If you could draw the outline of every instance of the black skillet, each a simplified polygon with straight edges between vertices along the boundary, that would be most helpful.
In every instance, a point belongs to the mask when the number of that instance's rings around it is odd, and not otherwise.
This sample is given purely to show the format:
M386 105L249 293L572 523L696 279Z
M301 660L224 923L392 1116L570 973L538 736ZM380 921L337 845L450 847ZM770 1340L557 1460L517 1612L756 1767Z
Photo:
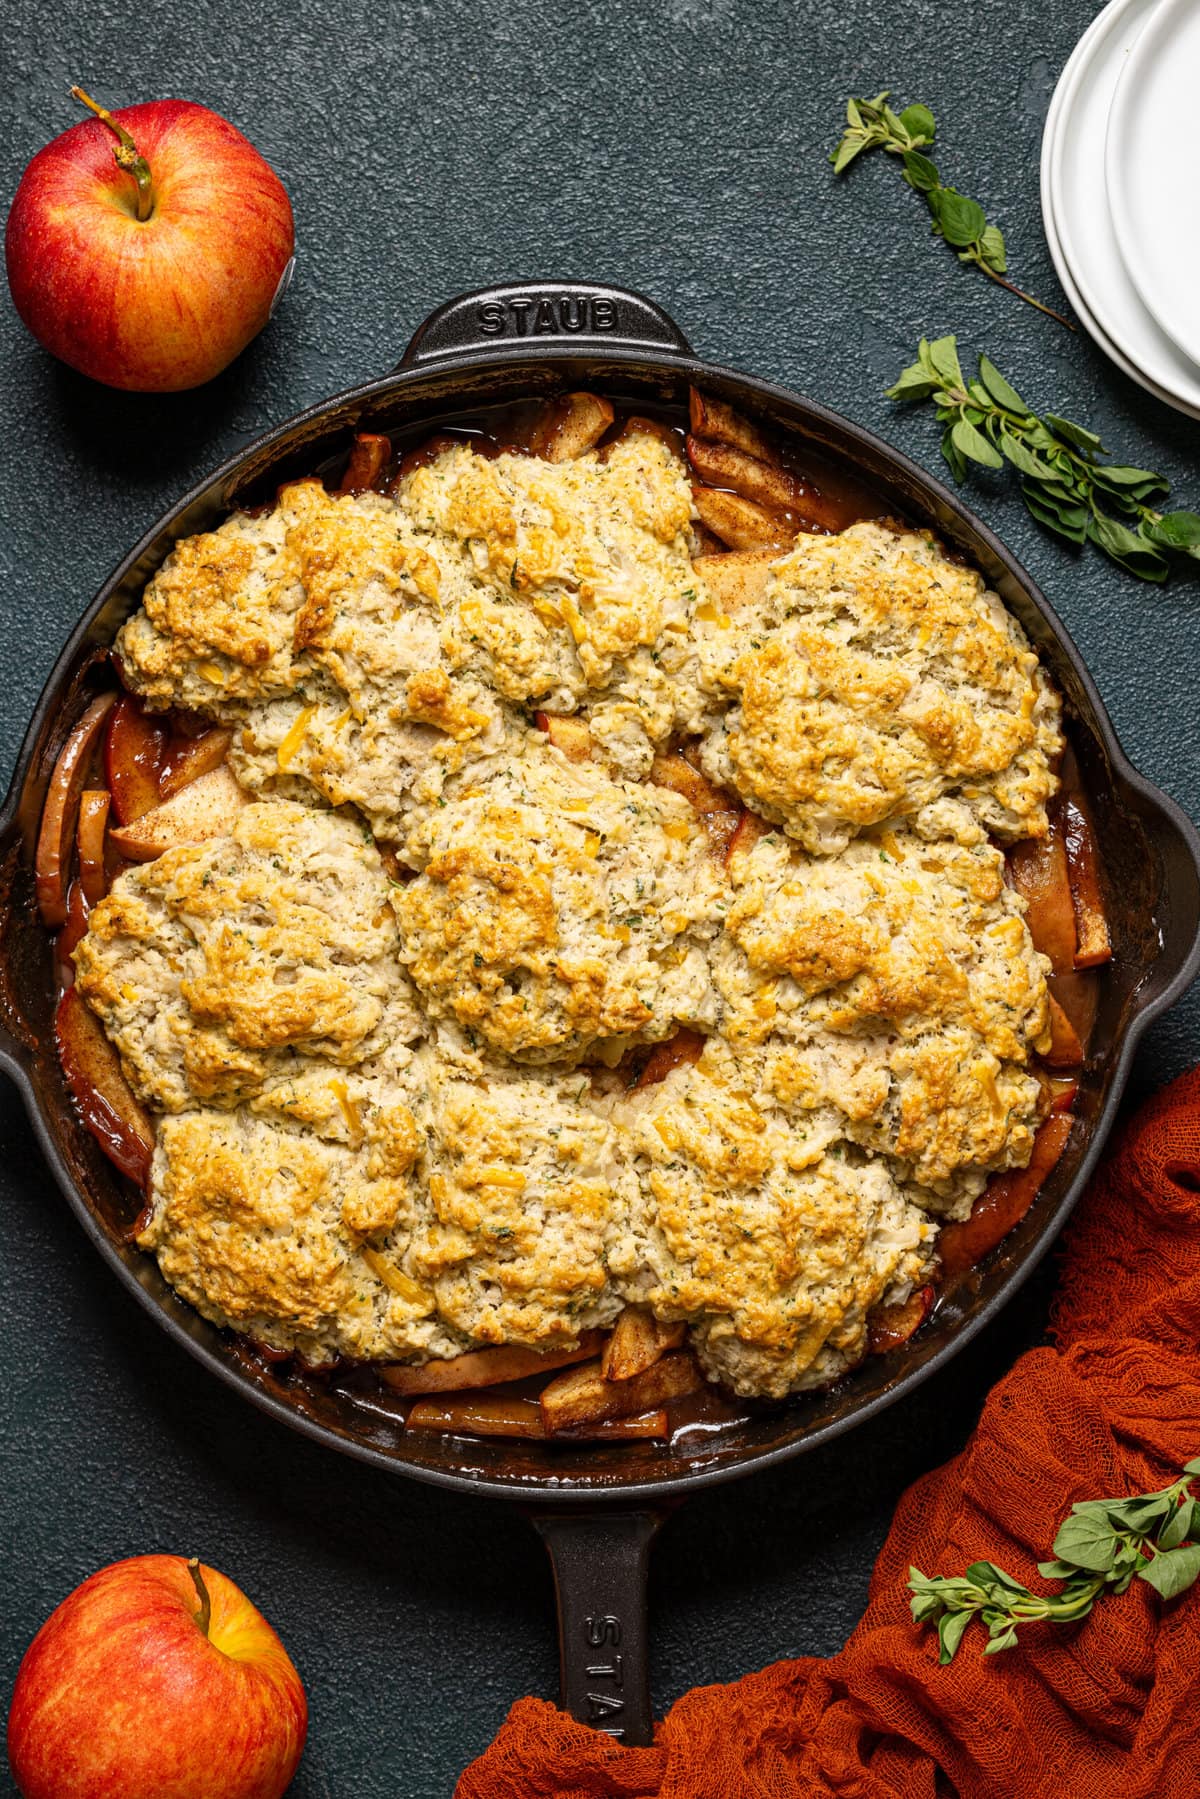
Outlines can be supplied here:
M1200 841L1186 816L1128 764L1077 649L1026 573L962 502L908 460L844 419L785 389L697 360L678 328L657 305L624 290L567 282L492 288L451 301L424 322L394 373L307 410L258 441L185 496L139 543L103 587L67 643L32 718L0 825L0 1063L22 1091L36 1135L68 1202L109 1267L179 1345L264 1411L345 1454L448 1488L522 1502L550 1547L558 1591L563 1701L572 1713L629 1743L649 1741L645 1577L650 1540L665 1510L689 1492L801 1454L880 1411L956 1353L1016 1292L1060 1230L1103 1145L1142 1032L1191 982L1200 966ZM312 472L346 453L353 430L390 432L403 444L506 403L586 386L639 408L684 407L690 382L748 412L805 450L862 478L893 512L932 526L982 571L1025 627L1066 700L1069 728L1095 818L1116 955L1101 977L1098 1014L1069 1147L1025 1220L908 1347L871 1360L832 1388L676 1442L555 1447L404 1432L399 1413L334 1383L264 1368L173 1296L150 1258L121 1241L136 1202L77 1118L56 1061L51 1026L55 990L51 943L33 908L32 858L45 786L59 748L92 693L112 679L98 657L177 538L213 526L236 505L268 499L280 480Z

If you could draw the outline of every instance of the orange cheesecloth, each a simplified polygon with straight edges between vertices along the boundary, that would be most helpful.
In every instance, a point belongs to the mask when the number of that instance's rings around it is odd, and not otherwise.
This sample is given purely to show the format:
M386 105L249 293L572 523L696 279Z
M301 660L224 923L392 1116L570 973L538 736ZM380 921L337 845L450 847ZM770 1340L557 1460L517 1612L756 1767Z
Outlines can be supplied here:
M911 1622L906 1577L913 1562L927 1574L957 1575L986 1557L1037 1592L1059 1590L1036 1573L1073 1502L1162 1488L1200 1451L1200 1073L1199 1069L1174 1082L1136 1114L1082 1201L1070 1226L1052 1321L1052 1345L1028 1351L990 1394L969 1445L956 1459L918 1480L902 1498L873 1574L866 1613L842 1650L830 1658L800 1658L682 1696L657 1727L653 1747L624 1748L537 1698L517 1702L493 1745L462 1775L456 1799L856 1799L1196 1799L1200 1792L1200 1585L1166 1604L1141 1580L1121 1596L1102 1595L1090 1616L1075 1625L1026 1624L1014 1649L984 1657L985 1628L973 1622L952 1664L939 1666L936 1632Z

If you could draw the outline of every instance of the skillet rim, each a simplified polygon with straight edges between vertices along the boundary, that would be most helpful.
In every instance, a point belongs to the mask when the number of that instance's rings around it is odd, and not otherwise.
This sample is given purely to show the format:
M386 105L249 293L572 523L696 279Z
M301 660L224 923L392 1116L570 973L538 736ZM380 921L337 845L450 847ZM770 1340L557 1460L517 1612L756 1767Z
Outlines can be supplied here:
M373 404L437 376L444 378L550 364L624 365L683 379L731 384L747 397L783 408L800 428L842 439L847 460L860 451L918 494L931 515L948 510L967 533L979 539L1045 625L1078 680L1112 771L1111 787L1129 792L1174 835L1200 884L1200 835L1180 806L1129 763L1093 679L1075 643L1036 582L990 528L937 478L871 431L792 388L662 345L599 344L593 338L576 344L529 340L405 362L391 372L312 404L247 444L192 487L149 528L114 569L70 633L44 685L24 737L0 819L0 858L10 855L19 834L19 807L45 725L60 703L97 617L144 556L173 542L172 527L189 509L230 490L255 462L265 466L273 449L285 454L302 427L317 426L339 412L369 414ZM1200 910L1188 917L1192 945L1166 983L1139 999L1135 993L1117 1045L1105 1098L1074 1176L1039 1231L978 1310L926 1357L899 1372L885 1389L848 1406L842 1414L770 1447L733 1449L712 1465L662 1475L628 1482L603 1474L489 1474L417 1464L342 1432L279 1399L185 1328L142 1283L97 1221L54 1141L22 1049L0 1029L0 1063L21 1093L34 1134L68 1204L108 1266L176 1343L256 1408L314 1441L380 1469L454 1491L560 1507L625 1508L668 1500L775 1465L836 1439L907 1395L961 1351L1018 1292L1059 1236L1108 1139L1140 1040L1149 1025L1175 1002L1200 972Z

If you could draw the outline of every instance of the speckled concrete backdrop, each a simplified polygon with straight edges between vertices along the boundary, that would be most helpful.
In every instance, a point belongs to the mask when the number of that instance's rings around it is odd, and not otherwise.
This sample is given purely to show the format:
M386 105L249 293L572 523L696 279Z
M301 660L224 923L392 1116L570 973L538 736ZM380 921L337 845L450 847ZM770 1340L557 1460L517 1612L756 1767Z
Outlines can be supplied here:
M236 121L274 162L293 193L300 245L296 280L269 334L209 390L159 402L109 394L48 363L0 301L0 606L0 758L6 769L63 634L113 562L183 485L269 424L392 363L421 316L448 295L499 277L573 275L633 284L665 303L701 351L806 390L937 466L933 419L895 412L881 396L919 334L956 330L965 346L984 347L1034 401L1095 423L1122 458L1165 470L1196 503L1198 427L1143 395L1092 348L1003 295L928 239L921 205L878 158L835 184L825 160L846 94L893 86L937 111L943 176L981 198L1007 234L1016 279L1061 304L1041 235L1036 173L1041 124L1056 75L1095 10L1083 0L985 0L957 9L933 1L617 0L484 7L462 0L363 9L340 0L209 0L206 5L30 2L4 31L0 191L10 196L27 157L72 118L66 87L78 79L111 104L175 94L207 103ZM0 1091L0 1344L4 1457L0 1687L6 1695L23 1646L54 1603L97 1564L146 1549L195 1551L226 1569L262 1603L297 1657L312 1699L313 1727L297 1799L443 1799L519 1693L554 1691L550 1584L540 1548L517 1515L375 1476L290 1437L202 1379L113 1286L69 1222L11 1094ZM661 1705L693 1683L727 1678L780 1655L835 1649L860 1611L871 1561L901 1487L959 1445L991 1380L1041 1328L1049 1276L938 1382L845 1445L767 1477L692 1501L665 1531L654 1562L655 1692ZM1195 814L1200 813L1200 757L1194 711L1200 588L1185 578L1158 592L1046 539L1001 482L984 481L973 500L1040 579L1086 654L1130 755ZM1190 1063L1200 1048L1200 1001L1193 995L1145 1044L1135 1083L1143 1089Z

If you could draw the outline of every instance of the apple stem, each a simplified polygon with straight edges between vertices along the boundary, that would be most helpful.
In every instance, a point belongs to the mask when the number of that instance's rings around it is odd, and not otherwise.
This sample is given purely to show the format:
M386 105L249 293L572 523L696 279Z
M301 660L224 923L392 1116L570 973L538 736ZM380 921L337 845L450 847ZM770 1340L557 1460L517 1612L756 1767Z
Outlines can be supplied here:
M208 1638L211 1619L211 1598L201 1572L199 1560L196 1556L188 1559L187 1566L196 1590L200 1603L200 1608L194 1620L202 1633Z
M71 96L89 109L106 126L113 132L118 141L113 153L114 160L120 168L132 175L137 187L137 204L136 217L140 223L148 220L153 209L154 197L150 167L127 130L115 120L109 111L98 104L78 85L71 87Z

